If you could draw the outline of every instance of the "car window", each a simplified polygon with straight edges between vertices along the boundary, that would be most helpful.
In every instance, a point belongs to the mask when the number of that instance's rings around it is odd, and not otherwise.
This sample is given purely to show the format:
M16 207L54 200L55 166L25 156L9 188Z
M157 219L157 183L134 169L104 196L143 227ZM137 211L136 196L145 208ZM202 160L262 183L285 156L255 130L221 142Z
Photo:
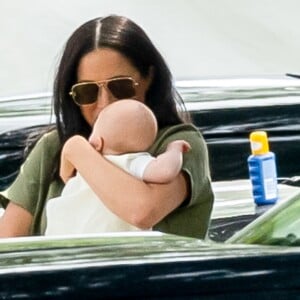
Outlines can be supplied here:
M253 222L253 225L246 228L233 237L229 242L240 243L275 245L296 246L300 246L300 194L297 195L282 205L279 205L276 209L265 216L260 220Z
M300 195L297 201L293 202L292 204L269 221L271 228L272 229L267 236L267 241L273 242L282 243L286 245L295 244L300 245L300 220L299 216L300 210Z

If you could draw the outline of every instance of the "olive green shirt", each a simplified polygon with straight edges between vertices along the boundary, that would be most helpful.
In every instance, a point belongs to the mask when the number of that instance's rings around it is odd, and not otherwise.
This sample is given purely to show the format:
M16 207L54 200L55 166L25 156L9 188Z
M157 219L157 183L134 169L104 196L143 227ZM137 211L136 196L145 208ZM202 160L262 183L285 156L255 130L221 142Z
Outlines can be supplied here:
M154 230L186 236L204 238L208 228L213 202L213 196L210 179L209 165L207 149L205 142L201 134L193 125L187 124L181 124L160 130L156 140L148 151L154 156L164 152L169 142L179 139L183 139L190 143L192 149L184 155L182 170L188 175L190 182L190 198L186 200L183 204L168 215L164 219L154 226ZM55 166L58 152L60 148L57 131L55 130L44 135L35 146L26 160L23 164L17 177L11 186L6 190L0 193L0 199L1 203L5 208L9 200L19 205L29 211L33 216L33 221L31 232L34 235L39 235L44 233L46 225L45 211L46 203L49 199L60 195L64 185L60 179L53 179L52 173Z

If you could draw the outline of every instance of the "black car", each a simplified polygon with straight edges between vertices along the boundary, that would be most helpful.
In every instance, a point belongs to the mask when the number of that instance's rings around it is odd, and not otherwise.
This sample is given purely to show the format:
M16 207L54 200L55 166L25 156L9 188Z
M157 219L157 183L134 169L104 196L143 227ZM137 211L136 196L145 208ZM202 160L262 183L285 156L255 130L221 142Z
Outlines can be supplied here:
M208 243L195 239L163 234L155 232L128 233L96 236L48 238L44 237L14 238L0 241L0 299L185 299L300 299L300 248L245 245L231 245Z
M256 130L263 130L268 132L270 148L276 155L278 177L291 177L300 174L299 154L300 150L300 79L289 76L272 76L274 77L213 79L207 79L178 82L177 86L184 99L188 109L191 113L194 121L205 137L209 150L212 175L213 181L243 179L248 178L247 159L250 154L249 134Z
M300 147L300 80L287 76L279 76L264 78L232 78L191 80L177 82L177 87L185 102L187 109L191 114L193 120L203 134L208 145L212 177L213 181L241 179L248 178L247 158L250 154L249 133L255 130L264 130L268 133L271 150L276 154L278 177L285 178L300 174L300 164L296 163L299 159ZM28 136L34 139L39 133L40 129L46 129L50 123L54 123L54 118L51 114L51 94L39 94L20 97L0 98L0 189L4 189L14 179L23 160L23 153Z
M230 227L230 234L255 218L253 203L248 202L252 215L238 209L238 219L230 215L212 219L209 235L216 241L204 241L156 232L148 232L109 234L87 236L35 237L0 239L0 299L300 299L300 247L257 245L243 245L215 242L223 239ZM196 124L202 132L208 144L214 189L217 196L213 213L218 214L217 204L223 204L218 199L218 187L230 192L226 194L230 202L235 197L241 198L234 189L241 186L240 179L248 178L246 160L250 152L248 136L251 131L262 128L269 133L271 150L276 153L279 175L287 180L292 176L300 174L297 159L299 144L300 81L290 78L248 79L202 80L176 83ZM0 188L4 189L16 176L26 151L26 140L35 140L42 130L47 130L54 120L50 115L51 95L46 94L8 99L0 99Z

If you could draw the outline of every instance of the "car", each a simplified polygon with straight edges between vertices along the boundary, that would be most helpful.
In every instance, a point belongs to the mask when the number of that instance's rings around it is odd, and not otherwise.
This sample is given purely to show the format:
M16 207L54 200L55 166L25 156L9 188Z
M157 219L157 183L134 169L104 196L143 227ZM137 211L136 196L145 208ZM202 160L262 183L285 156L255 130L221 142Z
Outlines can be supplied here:
M176 85L195 124L202 133L207 143L210 157L211 175L213 181L248 179L247 158L250 154L249 134L255 130L264 130L268 133L271 150L276 154L278 177L287 178L300 174L300 165L296 163L300 149L300 79L289 76L281 75L264 77L204 78L197 80L185 80L177 81ZM40 129L46 130L48 124L52 124L55 120L51 112L51 93L42 93L38 94L0 98L0 189L7 187L14 179L24 158L23 153L28 136L36 137Z
M280 181L277 185L278 191L278 199L275 203L264 205L257 205L254 200L251 181L248 179L212 182L212 185L215 196L208 236L213 241L220 242L224 242L230 239L233 235L237 233L249 224L254 223L256 219L264 218L264 215L270 210L282 203L288 202L295 196L299 195L300 191L300 177L297 176ZM254 226L254 229L248 231L254 235L260 233L260 226ZM246 234L242 233L239 238L243 239ZM298 212L300 214L299 209Z
M217 196L215 210L222 202L223 196L218 194L219 188L237 185L240 181L248 179L247 158L250 154L249 132L259 129L268 131L271 149L276 155L279 181L287 180L293 176L300 174L300 165L296 163L300 149L300 79L289 76L280 75L271 77L204 78L197 80L176 81L176 85L195 124L203 134L208 146L213 184ZM51 93L42 93L38 94L0 98L0 190L5 189L16 177L28 149L27 145L41 133L51 127L55 120L51 112ZM238 215L233 215L222 218L213 214L209 235L215 241L224 241L237 231L255 219L259 215L254 213L254 207L251 205L252 212L245 214L239 204ZM222 211L229 211L233 205L232 201L227 203L226 210L222 206ZM227 193L226 198L235 198ZM234 206L238 203L239 199L235 199Z
M0 240L0 299L170 299L254 299L299 299L300 279L300 254L299 247L283 247L211 243L196 239L164 234L157 232L127 232L121 233L84 236L33 237L4 239ZM293 273L291 276L291 266L293 266Z
M257 244L266 245L300 246L300 188L298 188L297 194L285 201L280 202L242 229L238 231L225 242L229 243Z
M191 114L194 122L203 134L208 145L212 177L213 181L248 179L247 159L250 154L249 134L256 130L263 130L267 132L271 151L276 154L277 172L279 177L291 177L300 174L300 164L297 164L300 147L300 78L293 74L259 77L214 78L183 81L177 82L177 86L185 102L187 109Z
M260 245L222 242L256 218L260 218L261 210L255 206L248 196L243 196L245 191L249 193L249 182L245 163L249 152L248 134L255 129L265 129L269 132L271 149L276 153L279 173L283 181L292 181L290 177L299 174L299 166L293 162L299 144L299 120L295 117L299 112L299 80L291 78L273 78L267 81L245 78L241 80L229 78L220 80L210 79L177 82L177 86L195 123L203 134L208 144L214 189L216 196L209 236L206 241L156 232L137 232L78 236L34 237L0 239L0 299L134 299L295 299L299 298L300 280L300 249L299 245ZM51 94L41 94L0 99L0 189L7 187L15 177L24 158L23 153L27 151L26 141L35 139L42 130L47 130L55 120L51 116ZM281 190L288 198L295 193L281 183ZM276 151L284 146L286 158ZM236 205L241 200L246 200L242 205ZM291 265L294 271L291 277Z
M0 98L0 190L4 190L14 180L18 173L20 166L24 159L24 153L27 143L30 139L33 140L38 135L40 131L48 129L49 124L53 123L54 119L51 113L51 93L38 93L36 94L32 94L19 96L3 97Z

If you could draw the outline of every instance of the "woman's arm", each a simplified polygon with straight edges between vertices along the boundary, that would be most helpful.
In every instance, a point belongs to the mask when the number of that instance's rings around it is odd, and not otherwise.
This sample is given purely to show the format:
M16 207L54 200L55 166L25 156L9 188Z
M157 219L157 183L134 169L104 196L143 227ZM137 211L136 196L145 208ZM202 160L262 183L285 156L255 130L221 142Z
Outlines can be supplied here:
M140 228L148 228L152 227L181 204L188 195L188 182L182 172L170 182L166 184L148 184L136 178L108 161L98 152L81 136L74 136L65 143L63 150L65 158L79 171L92 189L99 197L108 208L124 220Z
M30 229L33 218L31 214L27 210L16 204L10 202L7 206L3 215L0 219L0 237L6 237L27 236L30 234Z

